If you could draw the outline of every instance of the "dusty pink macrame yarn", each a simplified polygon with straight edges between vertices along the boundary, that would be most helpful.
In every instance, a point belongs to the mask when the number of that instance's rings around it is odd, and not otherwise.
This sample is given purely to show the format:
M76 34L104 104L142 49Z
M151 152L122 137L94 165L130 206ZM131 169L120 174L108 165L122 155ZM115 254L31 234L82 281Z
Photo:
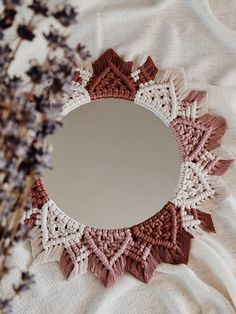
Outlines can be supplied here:
M219 184L219 177L224 174L233 161L218 150L227 127L224 119L207 113L207 91L188 90L183 69L167 70L159 70L149 56L142 65L137 65L130 61L126 62L112 49L108 49L94 63L78 65L73 77L74 83L74 91L66 100L63 110L63 115L80 106L100 98L120 98L130 100L148 109L161 118L170 129L177 140L182 158L179 181L173 198L167 202L165 206L150 218L141 223L128 228L114 229L100 229L83 225L65 214L50 197L43 182L42 178L36 178L32 190L32 209L25 213L24 222L32 226L32 235L31 243L33 259L33 264L38 264L57 261L66 279L76 277L90 271L106 287L112 286L125 271L131 274L141 281L148 283L159 264L163 263L176 264L187 264L191 245L191 239L201 231L216 232L210 213L205 210L224 196L225 191Z

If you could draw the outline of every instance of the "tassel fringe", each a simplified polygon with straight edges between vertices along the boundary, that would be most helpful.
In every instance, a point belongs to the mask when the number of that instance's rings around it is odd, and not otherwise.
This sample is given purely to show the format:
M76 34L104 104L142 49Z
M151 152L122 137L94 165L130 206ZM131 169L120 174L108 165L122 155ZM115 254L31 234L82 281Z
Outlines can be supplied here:
M188 106L193 102L197 102L199 105L202 101L202 100L206 98L207 94L207 92L205 91L200 91L192 90L184 100L183 99L182 105L183 107L187 107Z
M221 177L212 176L208 176L208 181L213 191L214 190L215 191L213 195L206 199L202 201L199 207L202 210L207 212L213 210L222 204L229 195L229 192L224 183Z
M157 246L153 246L151 252L154 257L158 263L165 262L165 263L176 264L187 264L189 256L190 248L191 244L191 240L193 237L192 235L183 229L179 230L178 230L176 243L177 245L175 249L171 248L171 249L165 247Z
M141 83L147 82L154 79L158 71L158 70L150 56L149 55L147 59L139 68L140 72L139 76L139 80L137 81L137 85L139 85Z
M209 174L211 175L220 176L224 174L232 164L235 161L232 159L230 160L218 160L216 164L214 166L210 171Z
M110 63L112 63L118 67L123 73L127 75L131 73L132 66L133 62L131 61L126 62L112 49L107 49L93 64L93 73L96 75L100 74Z
M121 255L114 263L113 265L108 268L103 264L97 256L96 254L92 253L89 256L88 264L88 268L105 287L109 287L115 283L118 279L124 272L125 271L126 261L125 256Z
M197 212L197 216L198 218L201 222L200 226L205 230L216 233L214 226L212 218L210 214L205 212L199 211L201 210L196 210Z
M188 92L186 78L185 73L183 68L179 68L181 69L169 69L161 70L159 69L155 78L155 83L158 84L162 84L171 81L174 83L175 89L175 93L178 101L181 102L183 102L182 101Z
M187 117L198 118L207 113L208 109L208 95L206 91L190 91L190 92L186 98L182 101L181 106L182 107L180 115L184 116L182 117Z
M155 258L154 258L152 254L150 254L147 259L143 264L134 260L129 257L126 258L126 271L128 272L136 278L145 283L149 283L153 274L157 267L159 263L158 264Z
M213 116L209 114L205 114L197 120L201 122L202 126L203 124L206 128L210 128L212 131L207 143L206 142L206 146L205 146L208 151L210 151L220 146L221 144L221 140L225 133L226 129L226 122L224 118L216 116Z

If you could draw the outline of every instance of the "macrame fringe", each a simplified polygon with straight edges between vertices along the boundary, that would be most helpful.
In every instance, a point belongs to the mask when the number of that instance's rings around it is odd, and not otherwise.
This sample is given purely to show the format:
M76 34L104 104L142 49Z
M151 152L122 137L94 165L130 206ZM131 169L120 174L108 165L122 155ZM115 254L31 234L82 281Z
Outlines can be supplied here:
M136 55L138 56L134 57L132 66L131 77L134 72L135 72L146 62L147 58L145 55Z
M58 261L61 255L63 250L63 246L61 245L52 246L46 249L43 246L43 239L41 227L37 226L36 226L32 228L32 237L30 240L31 247L33 259L32 265L37 265L49 262Z
M139 69L147 82L154 79L158 71L158 70L153 61L151 57L149 55L147 59L139 68Z
M225 151L226 151L235 157L236 157L236 148L234 144L236 143L236 127L229 127L228 125L227 131L226 133L222 139L222 145Z
M212 218L210 214L199 210L198 209L196 210L198 219L201 221L200 226L202 228L207 231L216 233L214 226Z
M75 71L72 76L72 81L73 81L78 84L80 85L82 82L82 78L80 72L81 71Z
M112 49L107 49L93 64L93 73L96 75L100 74L110 63L113 63L115 65L126 75L130 74L131 72L133 62L131 61L126 62Z
M86 71L90 72L91 76L93 73L93 66L92 62L88 60L87 62L86 60L85 64L83 60L79 65L79 67Z
M235 195L234 194L236 190L236 179L235 181L236 175L236 166L233 162L230 167L229 171L226 172L221 178L223 182L223 183L226 187L229 192L229 194Z
M88 258L83 259L85 260L80 260L80 261L76 263L68 278L69 279L79 276L80 276L86 273L88 269Z
M59 262L59 266L63 274L66 279L70 279L81 275L87 272L88 268L88 258L86 258L83 260L78 261L74 264L71 259L69 255L66 250L67 249L64 249L60 259Z
M225 147L221 145L212 151L211 150L211 154L213 154L213 156L217 157L218 161L217 162L208 172L209 175L220 176L222 176L223 181L225 181L225 178L229 176L232 171L232 166L234 162L234 157L231 152L227 151ZM225 172L231 167L230 171L228 171L226 175L225 174L224 176Z
M67 253L66 249L64 249L60 259L59 262L59 266L65 278L68 279L68 278L72 271L75 266L72 262L68 253Z
M32 236L30 240L32 252L32 255L34 259L41 253L43 249L42 244L42 234L41 227L37 226L34 226L31 230Z
M154 245L152 248L151 253L154 257L158 263L165 262L165 263L176 264L187 264L189 256L190 249L191 243L191 239L193 238L192 234L189 233L183 229L179 230L178 229L176 243L177 245L175 249L174 248L170 248L159 246Z
M171 69L161 70L159 69L155 78L155 83L158 84L167 83L165 82L173 81L175 88L175 93L178 100L180 103L185 98L188 92L186 79L185 72L183 68L179 68L181 69Z
M58 245L54 247L53 246L47 249L43 249L40 254L36 255L34 260L32 264L32 265L36 265L43 264L48 262L52 262L57 261L59 260L61 255L63 251L63 247L62 245Z
M202 100L206 98L207 94L207 92L205 91L196 90L192 90L185 98L182 103L183 108L184 107L188 107L193 102L197 102L199 105L202 101Z
M27 212L24 212L23 216L21 220L21 222L25 224L30 226L30 228L31 228L36 225L36 220L38 219L39 215L40 214L36 213L31 214L29 218L27 218Z
M184 98L181 104L182 110L180 110L184 112L183 116L187 117L198 118L208 112L208 95L206 91L198 91L192 90L188 95L188 96Z
M49 202L50 197L47 191L44 183L42 179L43 178L39 178L35 177L35 180L33 186L32 184L31 192L31 196L30 194L31 199L32 207L37 207L39 210L48 200Z
M222 204L229 195L229 192L224 183L221 177L213 176L208 176L208 182L214 191L215 191L213 195L204 200L199 204L199 208L206 212L209 211L213 210Z
M198 118L202 116L208 112L208 95L206 95L202 100L197 102L196 109L196 118Z
M154 272L159 264L153 256L152 254L149 254L145 262L143 263L134 260L127 256L126 261L126 271L133 275L136 278L145 283L149 283L150 280Z
M207 128L209 128L212 130L205 147L208 151L210 151L216 148L221 145L221 140L225 133L227 125L225 119L221 117L215 116L209 114L205 114L199 118L198 119L199 122Z
M84 87L80 86L78 86L77 89L72 92L71 96L65 95L64 99L65 103L62 109L62 116L66 116L69 112L77 108L90 102L91 100L90 96L88 92ZM79 89L79 93L78 91Z
M235 161L232 159L230 160L218 160L216 164L214 166L208 173L211 175L220 176L224 174L232 164Z
M121 255L114 263L113 265L108 268L103 264L97 256L96 254L92 253L89 255L88 262L88 268L105 287L109 287L113 285L124 272L125 272L126 260L125 256Z

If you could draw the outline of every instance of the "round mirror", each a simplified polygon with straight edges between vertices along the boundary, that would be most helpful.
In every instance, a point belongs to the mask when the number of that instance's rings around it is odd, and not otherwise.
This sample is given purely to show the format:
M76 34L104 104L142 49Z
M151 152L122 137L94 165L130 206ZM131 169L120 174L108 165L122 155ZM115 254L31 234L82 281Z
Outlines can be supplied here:
M94 101L70 112L63 120L64 126L60 128L50 140L55 148L52 157L53 170L45 172L44 181L51 197L62 211L71 217L86 225L101 228L118 228L127 227L143 221L161 209L173 195L178 181L180 165L180 158L176 141L170 130L165 125L162 120L148 110L130 101L118 99L103 99Z

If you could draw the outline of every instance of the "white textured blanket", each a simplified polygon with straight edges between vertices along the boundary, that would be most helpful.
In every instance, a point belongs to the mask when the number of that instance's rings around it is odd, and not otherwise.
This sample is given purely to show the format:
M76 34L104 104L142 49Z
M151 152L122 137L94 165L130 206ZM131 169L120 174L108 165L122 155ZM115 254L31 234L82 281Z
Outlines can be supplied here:
M80 13L78 26L73 26L73 35L71 40L84 43L95 59L108 48L112 47L127 60L131 60L140 55L145 59L149 54L153 59L155 64L161 68L184 67L187 79L192 85L209 91L210 107L212 112L224 116L227 120L231 135L224 138L224 147L236 155L236 1L210 0L211 8L206 0L88 0L79 2L75 0ZM231 194L221 205L213 210L212 215L217 234L205 234L192 241L189 265L161 265L148 286L125 274L116 285L109 289L103 288L93 275L89 273L66 282L56 262L32 267L31 271L35 273L37 284L29 291L24 293L14 301L14 312L18 314L43 313L116 314L124 313L145 314L178 313L182 314L215 313L223 314L236 313L236 194L233 185L236 180L236 164L225 178L225 183ZM25 268L30 264L31 256L29 243L23 248L19 246L14 256L12 263L20 268ZM6 292L11 282L11 277L2 283ZM17 269L11 276L18 276Z

